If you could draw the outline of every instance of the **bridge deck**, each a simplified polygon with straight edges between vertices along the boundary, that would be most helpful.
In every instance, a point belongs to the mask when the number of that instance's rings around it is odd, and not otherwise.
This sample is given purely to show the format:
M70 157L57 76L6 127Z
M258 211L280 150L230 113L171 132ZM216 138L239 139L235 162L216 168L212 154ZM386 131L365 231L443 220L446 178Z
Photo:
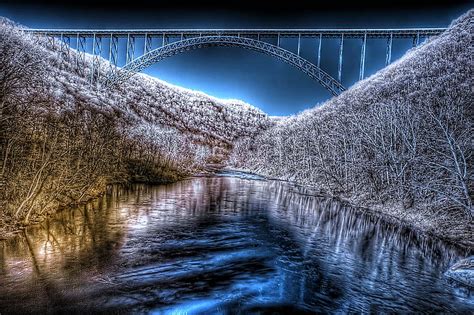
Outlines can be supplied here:
M290 37L294 36L311 37L317 37L321 36L325 38L338 37L342 35L346 38L360 38L365 36L373 38L385 38L389 36L396 38L411 38L415 36L432 36L437 35L443 32L446 28L407 28L403 29L106 29L24 29L25 32L45 35L50 36L69 36L84 35L109 36L112 34L115 36L147 36L206 36L210 35L255 36L277 36Z

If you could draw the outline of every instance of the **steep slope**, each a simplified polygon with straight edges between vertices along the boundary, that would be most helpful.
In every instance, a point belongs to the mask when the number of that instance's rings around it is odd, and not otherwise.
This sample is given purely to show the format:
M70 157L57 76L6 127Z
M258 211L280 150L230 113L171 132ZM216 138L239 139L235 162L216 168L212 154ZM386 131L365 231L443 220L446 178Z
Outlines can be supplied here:
M473 69L472 52L474 11L471 10L452 24L446 32L409 51L404 57L376 74L358 83L338 97L332 99L320 107L308 110L298 115L278 121L276 125L255 138L242 139L236 146L231 159L231 164L275 177L294 180L302 183L315 185L332 194L344 197L360 205L368 206L422 230L474 246L473 205L472 198L474 190L473 179Z

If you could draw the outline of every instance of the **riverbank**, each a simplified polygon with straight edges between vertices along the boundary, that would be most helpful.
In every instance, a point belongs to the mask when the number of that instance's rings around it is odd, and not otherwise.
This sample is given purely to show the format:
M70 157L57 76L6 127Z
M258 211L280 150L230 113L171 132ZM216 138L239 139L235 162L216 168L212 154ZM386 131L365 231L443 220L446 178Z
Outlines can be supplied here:
M303 187L312 191L314 196L327 196L339 202L344 203L362 214L369 214L391 224L406 228L421 235L438 239L474 253L474 236L472 232L474 228L473 222L463 221L466 224L458 224L454 229L450 222L458 221L459 217L446 215L441 218L436 212L430 211L428 204L423 208L411 208L407 209L400 203L388 203L384 204L364 201L360 196L337 195L332 194L317 186L305 184L295 181L287 180L270 176L247 169L226 167L222 165L210 165L194 176L211 176L215 175L230 176L229 173L249 180L269 180L280 181ZM41 223L55 213L79 206L90 202L102 196L107 192L107 188L104 189L93 197L78 203L72 203L68 205L64 205L53 211L46 213L35 221L25 225L19 223L13 224L8 224L0 218L0 239L9 239L29 226ZM155 185L172 183L184 179L188 177L182 177L174 181L169 180L159 181L155 180L150 182L139 181L138 183L150 184ZM136 182L131 182L124 185L131 185ZM247 176L242 177L241 174L246 174ZM443 213L449 213L444 210Z
M101 188L97 188L93 191L88 193L88 197L81 200L73 201L67 204L61 204L54 208L49 208L48 211L43 212L39 215L34 216L34 218L28 222L22 222L21 220L7 217L4 211L0 211L0 240L10 239L27 228L34 225L40 224L59 212L72 210L96 200L102 197L109 192L111 187L115 185L126 187L136 184L158 185L174 183L174 182L185 179L187 176L182 174L174 173L172 177L166 178L157 178L150 175L145 176L142 174L133 176L134 181L120 181L104 184Z
M400 225L421 234L439 239L446 242L466 249L474 254L474 223L461 217L463 215L456 211L453 215L449 214L449 209L440 209L436 211L431 210L429 205L420 205L416 207L409 208L405 208L402 202L394 202L382 204L378 203L365 201L359 196L333 196L336 198L352 206L365 212L370 212L388 222ZM454 221L460 222L456 224L451 223ZM439 213L444 213L440 217Z
M82 205L86 204L95 200L103 196L106 192L106 187L103 190L88 198L83 200L79 202L74 202L66 205L62 205L43 213L39 216L36 216L33 221L28 222L26 224L18 220L14 220L13 218L7 218L4 213L5 212L0 212L0 240L5 240L13 237L27 228L41 223L57 213L64 210L76 208Z
M474 222L465 219L459 221L459 212L452 213L443 209L436 211L432 210L428 204L417 207L405 208L402 202L396 203L380 203L364 200L362 196L353 196L341 194L334 194L324 190L320 187L292 180L275 177L264 173L244 168L224 167L223 171L234 171L246 173L270 180L286 182L311 190L314 196L327 196L345 204L358 211L362 214L369 214L391 224L406 228L412 231L428 237L432 237L461 248L474 254ZM439 214L443 212L443 217ZM458 223L453 226L453 222Z

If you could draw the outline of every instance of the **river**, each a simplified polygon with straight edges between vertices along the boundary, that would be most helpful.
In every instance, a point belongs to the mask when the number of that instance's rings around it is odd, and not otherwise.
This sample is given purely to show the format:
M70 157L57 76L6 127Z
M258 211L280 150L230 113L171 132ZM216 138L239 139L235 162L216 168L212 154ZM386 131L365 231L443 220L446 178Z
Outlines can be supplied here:
M205 177L196 177L166 185L135 185L130 188L111 187L107 194L95 201L79 207L62 211L40 225L30 227L16 237L0 242L0 314L47 313L96 313L208 314L333 313L441 312L474 313L474 292L450 282L443 274L450 265L468 254L438 241L427 239L409 231L389 224L334 200L316 195L307 188L239 173L228 172Z

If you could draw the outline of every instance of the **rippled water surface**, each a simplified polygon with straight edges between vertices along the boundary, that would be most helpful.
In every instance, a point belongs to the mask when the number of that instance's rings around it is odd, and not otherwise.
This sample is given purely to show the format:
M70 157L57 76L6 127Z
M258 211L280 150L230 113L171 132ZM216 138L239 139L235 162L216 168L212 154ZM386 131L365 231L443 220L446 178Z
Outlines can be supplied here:
M194 178L170 185L152 186L137 185L130 189L113 188L108 195L95 202L71 211L64 211L40 226L32 227L17 237L0 243L0 313L91 313L222 314L324 313L368 312L445 312L474 313L474 292L449 282L442 274L451 263L469 254L457 251L438 242L427 240L393 227L324 197L316 197L303 188L284 183L231 174Z

